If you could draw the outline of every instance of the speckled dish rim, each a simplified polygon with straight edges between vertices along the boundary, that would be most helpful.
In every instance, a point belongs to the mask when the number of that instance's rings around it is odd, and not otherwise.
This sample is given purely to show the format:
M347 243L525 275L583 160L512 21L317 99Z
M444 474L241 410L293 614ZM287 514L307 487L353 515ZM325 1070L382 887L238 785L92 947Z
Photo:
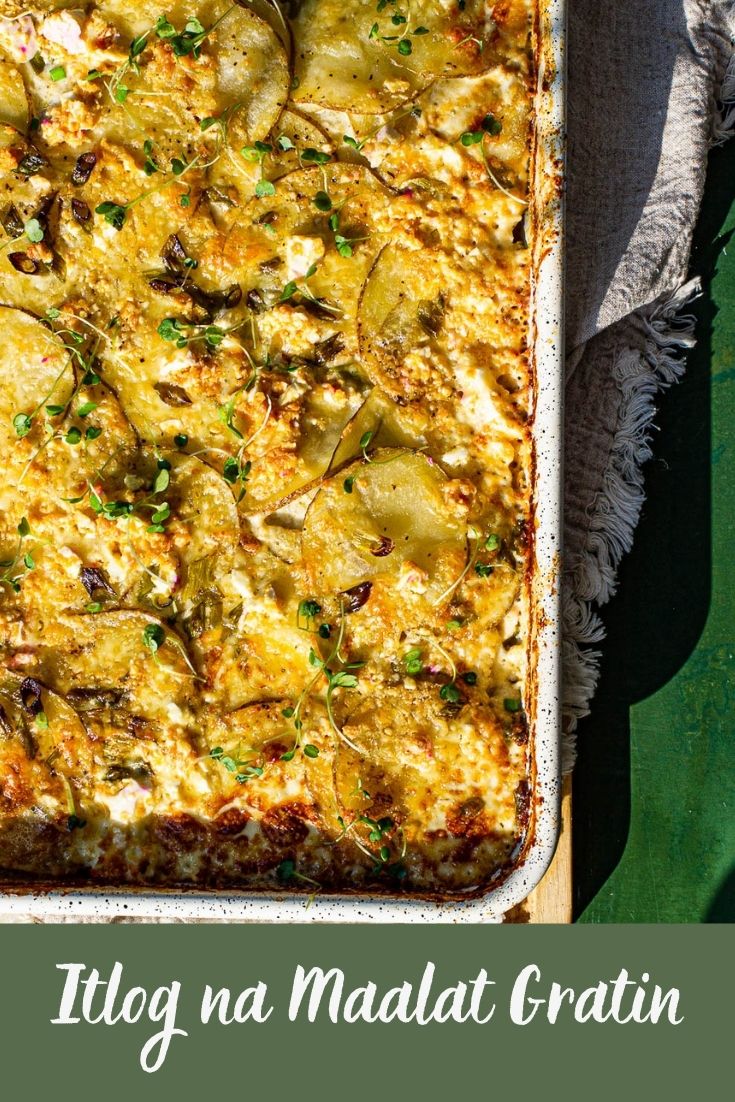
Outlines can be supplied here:
M561 779L560 770L560 700L561 678L560 573L562 518L563 366L563 182L566 0L539 0L540 26L535 203L536 251L533 309L535 336L536 407L533 425L536 455L534 563L532 581L532 607L535 699L533 721L534 809L531 838L509 874L482 897L466 901L433 902L412 898L319 895L308 901L304 895L111 889L34 890L27 885L0 891L0 912L29 918L88 922L130 918L178 921L373 923L467 923L500 922L507 911L523 901L544 876L553 856L558 838Z

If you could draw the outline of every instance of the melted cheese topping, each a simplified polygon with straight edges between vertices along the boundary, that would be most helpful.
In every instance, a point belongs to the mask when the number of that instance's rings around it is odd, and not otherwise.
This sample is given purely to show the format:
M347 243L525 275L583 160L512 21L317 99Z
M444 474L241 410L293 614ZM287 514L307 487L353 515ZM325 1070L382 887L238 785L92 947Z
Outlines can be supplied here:
M288 27L276 4L172 3L163 17L156 4L109 0L90 6L0 2L0 417L0 866L16 874L104 882L440 894L482 891L518 854L528 822L528 727L525 714L530 486L529 252L526 219L529 167L532 0L375 4L374 0L304 0Z

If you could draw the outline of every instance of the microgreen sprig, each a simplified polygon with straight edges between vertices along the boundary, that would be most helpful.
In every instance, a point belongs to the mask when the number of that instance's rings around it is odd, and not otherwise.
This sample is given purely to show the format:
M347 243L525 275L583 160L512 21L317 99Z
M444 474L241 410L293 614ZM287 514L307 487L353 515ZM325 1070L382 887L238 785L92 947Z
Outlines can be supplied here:
M316 668L316 672L301 693L295 706L284 709L283 713L285 718L292 719L296 734L294 746L282 756L282 760L291 761L301 746L301 736L303 725L302 715L305 704L313 688L323 676L327 682L326 707L330 725L339 738L359 754L364 753L344 733L336 722L333 710L333 694L338 689L351 689L357 687L358 681L354 671L362 667L364 662L345 663L340 653L345 631L345 614L344 605L340 602L340 620L337 638L327 658L323 659L312 647L309 652L309 664ZM318 748L303 746L303 751L307 756L314 757L318 756ZM339 663L341 668L335 671L332 667L335 662Z
M17 526L18 538L18 545L13 559L0 562L0 568L3 572L0 576L0 585L7 586L16 594L21 590L20 580L26 572L34 569L35 563L30 552L23 552L25 542L31 535L31 530L27 518L23 517ZM16 567L21 567L20 572L16 573Z
M256 764L263 761L262 756L253 751L254 757L243 759L227 752L221 747L217 746L211 749L209 755L211 759L220 763L229 773L234 774L234 778L239 784L243 784L252 779L262 777L264 772L263 764Z
M406 13L397 7L397 0L379 0L375 10L380 14L389 6L393 8L393 12L389 19L393 28L404 28L400 34L385 35L381 33L380 23L376 21L372 26L368 36L370 40L375 40L390 46L395 45L398 52L401 56L406 57L412 55L413 47L409 35L419 37L429 33L429 29L423 26L417 26L413 30L409 30L410 18L410 5L408 5Z
M195 167L207 167L201 162L201 157L197 154L189 161L185 161L181 158L172 158L171 163L171 173L159 184L142 192L124 204L109 200L104 201L95 207L95 213L101 215L107 223L118 231L122 230L130 210L149 197L178 181L187 173ZM151 158L153 146L151 142L144 166L144 171L149 174L147 166L153 166L158 171L158 166Z

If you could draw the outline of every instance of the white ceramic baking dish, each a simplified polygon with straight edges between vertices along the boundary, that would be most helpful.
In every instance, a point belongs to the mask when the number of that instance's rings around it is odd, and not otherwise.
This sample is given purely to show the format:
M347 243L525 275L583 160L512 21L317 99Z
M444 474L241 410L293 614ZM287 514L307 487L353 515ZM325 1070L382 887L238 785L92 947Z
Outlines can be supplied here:
M15 885L0 891L0 911L36 918L58 918L106 921L116 917L152 918L175 921L204 920L305 922L466 923L499 921L508 910L523 900L542 878L553 856L559 828L560 784L560 544L562 527L563 203L562 199L565 77L565 0L538 0L539 15L536 47L538 62L533 216L535 224L533 311L536 387L535 412L533 422L536 460L534 509L536 522L531 593L530 688L533 806L528 839L511 872L477 900L437 902L409 898L318 895L307 904L304 895L148 890L96 888L64 890Z

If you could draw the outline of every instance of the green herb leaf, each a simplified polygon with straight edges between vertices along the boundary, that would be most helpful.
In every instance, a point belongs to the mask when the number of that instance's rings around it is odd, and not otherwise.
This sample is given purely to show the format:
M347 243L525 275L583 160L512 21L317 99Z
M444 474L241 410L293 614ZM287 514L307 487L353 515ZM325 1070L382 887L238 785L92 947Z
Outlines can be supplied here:
M313 202L317 209L322 212L326 213L332 210L332 202L330 197L326 191L321 190L316 193Z
M339 687L344 688L356 688L358 684L357 676L343 671L339 671L330 677L330 686L335 688Z
M306 757L313 759L319 757L319 749L315 745L311 744L307 744L303 746L303 752Z
M75 446L80 443L82 436L81 431L76 427L74 426L69 429L64 438L65 442L73 446Z
M26 517L22 517L22 518L17 527L18 534L21 538L25 538L29 536L31 531L29 523Z
M167 341L177 341L181 338L182 329L181 324L174 318L166 318L162 320L157 329L158 336Z
M30 432L32 425L32 419L28 414L20 413L13 416L13 425L17 435L20 438L24 437Z
M151 623L143 630L142 637L144 645L154 654L158 651L165 641L165 633L163 627L159 624Z
M496 551L500 546L501 541L499 535L495 534L489 534L484 543L484 548L489 551Z
M64 65L56 65L49 70L49 77L52 81L57 82L66 79L66 71Z
M177 448L181 448L185 447L188 443L189 438L187 434L183 433L177 433L173 438L173 442Z
M114 227L118 231L122 229L126 218L127 211L127 207L106 200L95 208L95 213L102 215L107 223Z
M409 39L406 38L399 41L397 47L398 53L403 56L409 56L412 52L412 45Z
M38 243L42 241L44 237L44 229L40 222L37 218L31 218L25 224L25 233L29 240L34 243Z
M476 575L482 578L486 578L493 574L494 570L493 566L487 563L477 562L474 568Z
M421 673L423 669L422 652L420 648L414 648L405 654L404 661L407 673L413 677Z
M155 32L158 37L165 40L166 39L173 38L177 33L176 29L168 20L165 15L160 15L155 26Z
M439 693L441 699L450 703L458 703L461 699L461 694L454 683L449 683L442 686Z
M259 198L269 197L275 195L276 191L275 185L270 180L262 179L257 182L255 189L255 195Z
M504 698L504 709L510 713L519 713L522 709L522 702L520 698Z
M322 165L328 163L331 159L331 154L320 151L312 147L308 147L300 153L301 160L306 163L312 163Z
M285 860L280 863L276 869L276 874L278 879L283 882L287 882L294 877L296 869L295 862L292 860Z
M98 407L98 403L89 401L79 406L77 411L77 415L82 418L86 417Z
M496 136L502 132L502 123L491 113L487 113L484 118L481 125L483 130L487 133L493 136Z
M85 434L85 438L88 440L94 440L100 437L102 433L102 428L97 426L91 426L86 429Z
M462 134L460 138L460 141L463 146L468 147L481 143L484 136L484 131L480 130L481 131L467 131Z
M165 468L158 471L158 472L153 485L153 493L156 494L162 492L168 488L170 481L170 475L168 469Z

